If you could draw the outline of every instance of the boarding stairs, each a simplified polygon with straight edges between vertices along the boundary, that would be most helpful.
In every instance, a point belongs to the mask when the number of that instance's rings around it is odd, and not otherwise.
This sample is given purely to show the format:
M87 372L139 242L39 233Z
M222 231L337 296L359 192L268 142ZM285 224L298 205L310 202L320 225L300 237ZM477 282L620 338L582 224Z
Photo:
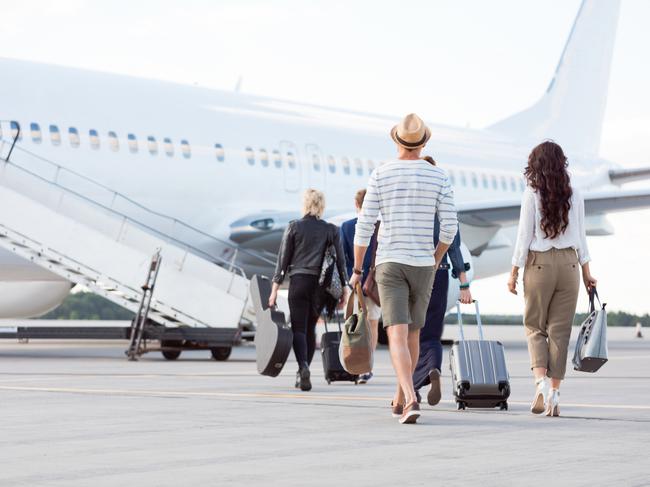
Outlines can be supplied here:
M248 316L249 281L243 269L236 264L238 253L243 251L232 244L214 237L173 218L152 211L123 195L27 150L16 142L19 134L8 140L6 126L1 126L6 137L0 139L0 246L72 282L80 285L138 314L145 291L142 284L149 277L154 254L160 256L155 292L147 304L146 319L168 328L188 328L209 330L210 343L234 344L241 335L240 323Z

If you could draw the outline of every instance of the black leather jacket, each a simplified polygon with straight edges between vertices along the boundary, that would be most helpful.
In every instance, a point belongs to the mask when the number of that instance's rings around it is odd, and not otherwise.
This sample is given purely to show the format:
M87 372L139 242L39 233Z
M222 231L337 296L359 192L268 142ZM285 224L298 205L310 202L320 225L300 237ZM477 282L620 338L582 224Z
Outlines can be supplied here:
M325 250L329 242L335 245L337 256L337 266L343 282L346 282L345 260L337 226L310 215L308 215L298 220L291 221L285 231L280 248L273 282L281 284L287 275L304 274L319 275Z

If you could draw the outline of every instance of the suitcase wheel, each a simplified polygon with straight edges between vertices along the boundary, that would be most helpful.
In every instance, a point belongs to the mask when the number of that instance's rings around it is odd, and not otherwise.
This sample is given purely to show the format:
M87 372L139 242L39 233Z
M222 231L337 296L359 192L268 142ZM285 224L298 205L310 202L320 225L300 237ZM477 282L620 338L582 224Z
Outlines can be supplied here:
M457 410L464 410L466 409L466 405L465 403L461 401L457 401Z
M504 410L507 411L508 409L508 403L504 401L505 402L502 402L500 406L500 410Z
M331 383L331 379L328 378L326 379L329 386Z

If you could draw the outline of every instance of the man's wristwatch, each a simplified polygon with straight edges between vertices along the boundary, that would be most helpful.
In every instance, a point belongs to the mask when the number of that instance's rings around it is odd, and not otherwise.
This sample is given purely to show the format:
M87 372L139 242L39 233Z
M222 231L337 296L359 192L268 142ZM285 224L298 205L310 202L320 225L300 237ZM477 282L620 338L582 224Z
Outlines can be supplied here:
M355 268L353 268L353 273L358 275L362 275L363 273L363 271L359 269Z

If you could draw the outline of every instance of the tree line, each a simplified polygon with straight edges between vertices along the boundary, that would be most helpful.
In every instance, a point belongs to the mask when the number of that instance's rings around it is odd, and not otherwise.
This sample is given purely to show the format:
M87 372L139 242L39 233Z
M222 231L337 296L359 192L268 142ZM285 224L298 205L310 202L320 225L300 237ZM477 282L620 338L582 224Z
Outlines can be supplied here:
M89 292L78 292L68 296L60 306L41 317L43 319L94 320L131 320L135 314L102 297ZM646 314L641 316L620 311L608 311L608 326L635 326L638 321L645 327L650 327L650 315ZM496 315L482 315L482 322L486 324L515 325L521 325L523 321L522 315ZM451 312L445 319L445 323L452 324L457 323L456 313ZM586 319L587 313L579 313L575 315L574 324L579 324ZM463 315L463 322L469 324L476 324L476 319L474 315Z

